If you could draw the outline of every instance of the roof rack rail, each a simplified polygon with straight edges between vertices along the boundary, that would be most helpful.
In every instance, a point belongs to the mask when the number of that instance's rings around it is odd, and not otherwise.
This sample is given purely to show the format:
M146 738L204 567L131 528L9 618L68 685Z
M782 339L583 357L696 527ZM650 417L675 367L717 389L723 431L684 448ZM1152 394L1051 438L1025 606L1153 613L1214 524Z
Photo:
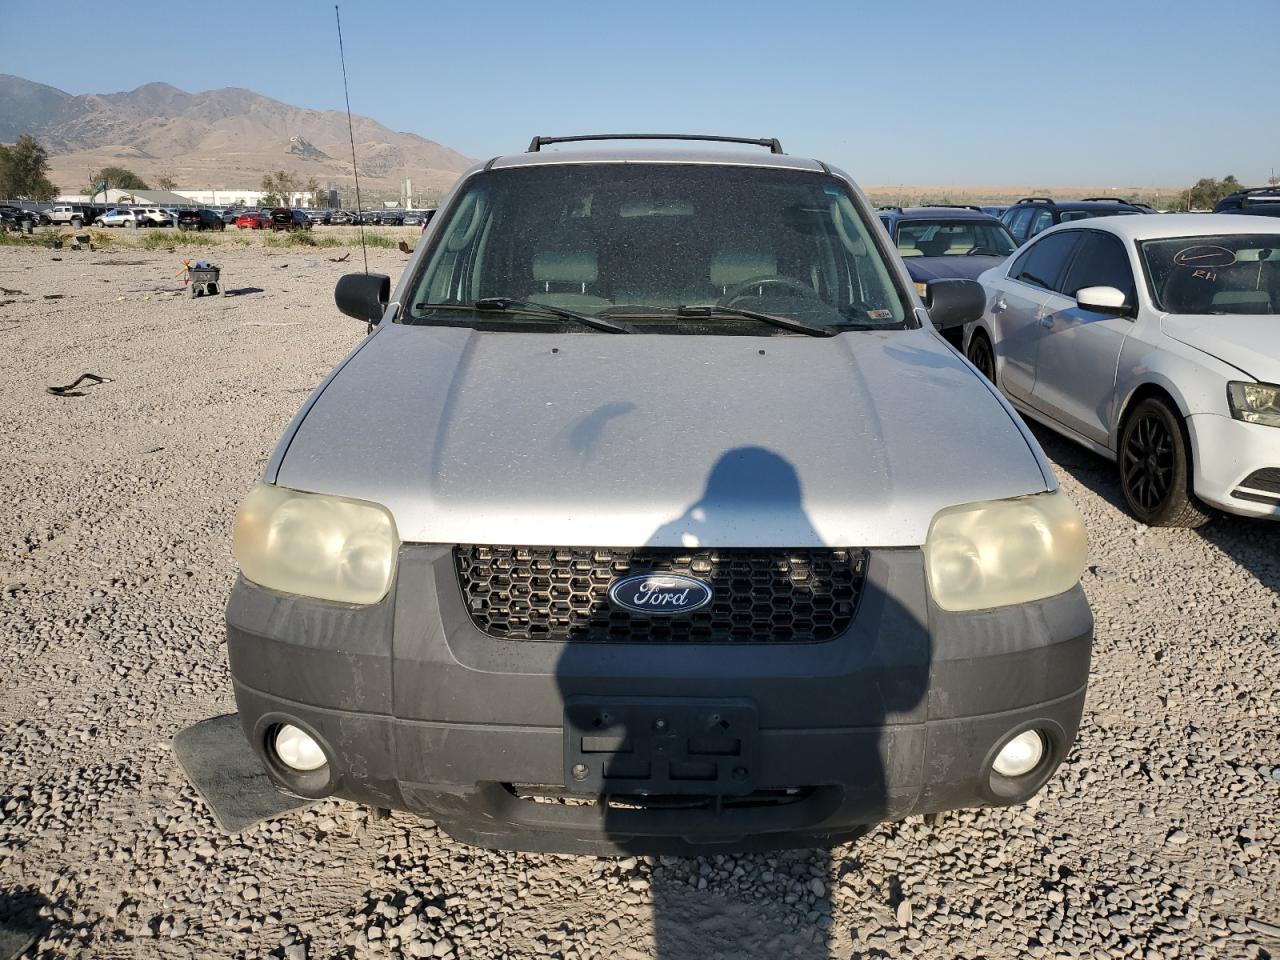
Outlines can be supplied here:
M1027 203L1054 203L1055 201L1049 197L1027 197L1019 199L1016 203L1020 204Z
M929 203L922 206L933 208L956 209L966 209L981 212L981 207L976 205L964 204L940 203Z
M1243 189L1232 194L1229 196L1238 196L1244 199L1255 197L1280 197L1280 185L1272 186L1248 188Z
M902 206L898 205L881 205L876 208L879 211L890 211L903 212Z
M542 146L558 143L589 141L622 140L665 140L698 141L733 143L766 147L774 154L784 154L782 147L777 138L746 138L710 135L637 133L632 134L608 134L549 137L537 136L533 137L527 152L539 152Z
M1114 202L1128 205L1135 206L1133 202L1129 200L1113 196L1111 197L1102 196L1100 197L1088 197L1082 198L1082 202Z

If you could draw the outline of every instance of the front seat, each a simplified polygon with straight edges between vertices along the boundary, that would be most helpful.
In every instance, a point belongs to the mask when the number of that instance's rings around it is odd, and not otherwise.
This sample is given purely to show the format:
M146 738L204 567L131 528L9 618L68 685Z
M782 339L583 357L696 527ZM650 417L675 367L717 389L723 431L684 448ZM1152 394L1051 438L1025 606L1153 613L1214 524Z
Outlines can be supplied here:
M593 288L598 278L598 261L595 252L587 249L565 249L535 253L532 258L531 270L534 282L534 291L526 298L531 302L542 303L572 309L607 306L610 301L595 294Z

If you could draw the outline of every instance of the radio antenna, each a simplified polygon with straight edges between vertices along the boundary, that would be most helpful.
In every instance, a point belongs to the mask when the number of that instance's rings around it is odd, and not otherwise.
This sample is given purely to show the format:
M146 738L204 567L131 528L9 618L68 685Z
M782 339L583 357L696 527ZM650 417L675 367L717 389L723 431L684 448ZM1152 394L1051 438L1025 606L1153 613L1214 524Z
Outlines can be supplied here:
M339 7L335 3L335 15L337 26L344 90L351 148L357 205L357 216L365 275L369 273L365 240L362 203L361 202L353 127L351 115L348 86L343 45Z

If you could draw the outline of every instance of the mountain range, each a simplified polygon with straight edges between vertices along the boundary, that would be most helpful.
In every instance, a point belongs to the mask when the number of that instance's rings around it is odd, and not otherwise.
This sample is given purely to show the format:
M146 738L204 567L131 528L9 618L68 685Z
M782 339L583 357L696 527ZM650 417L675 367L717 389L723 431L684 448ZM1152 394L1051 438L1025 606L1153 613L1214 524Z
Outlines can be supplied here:
M50 179L64 192L78 192L88 181L90 172L111 164L131 169L152 185L158 176L171 175L181 188L256 189L263 174L284 168L303 182L313 176L324 186L350 187L353 181L346 113L299 108L239 87L190 93L157 81L127 92L76 95L15 76L0 73L0 143L11 143L23 134L32 133L50 153ZM451 149L412 133L394 131L368 117L352 116L362 191L372 198L398 196L402 179L411 178L415 194L441 193L474 161Z

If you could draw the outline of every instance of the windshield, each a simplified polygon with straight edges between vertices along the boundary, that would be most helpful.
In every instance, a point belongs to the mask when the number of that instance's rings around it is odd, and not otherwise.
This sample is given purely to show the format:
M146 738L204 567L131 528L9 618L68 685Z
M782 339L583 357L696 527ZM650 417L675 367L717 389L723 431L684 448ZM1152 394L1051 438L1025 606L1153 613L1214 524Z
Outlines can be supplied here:
M796 331L754 321L741 312L765 313L823 327L904 327L909 313L845 186L833 177L797 171L695 164L601 164L597 162L493 171L475 176L434 233L433 247L402 314L403 322L590 330L599 329L554 318L545 311L508 306L501 314L469 308L477 302L502 300L627 320L631 333L792 334ZM723 310L688 310L713 305Z
M1016 250L1016 245L1004 226L997 222L978 220L907 220L899 224L896 243L902 257L923 256L959 256L984 255L1004 257Z
M1228 234L1141 241L1139 249L1151 296L1159 310L1177 314L1272 314L1280 312L1280 234Z

